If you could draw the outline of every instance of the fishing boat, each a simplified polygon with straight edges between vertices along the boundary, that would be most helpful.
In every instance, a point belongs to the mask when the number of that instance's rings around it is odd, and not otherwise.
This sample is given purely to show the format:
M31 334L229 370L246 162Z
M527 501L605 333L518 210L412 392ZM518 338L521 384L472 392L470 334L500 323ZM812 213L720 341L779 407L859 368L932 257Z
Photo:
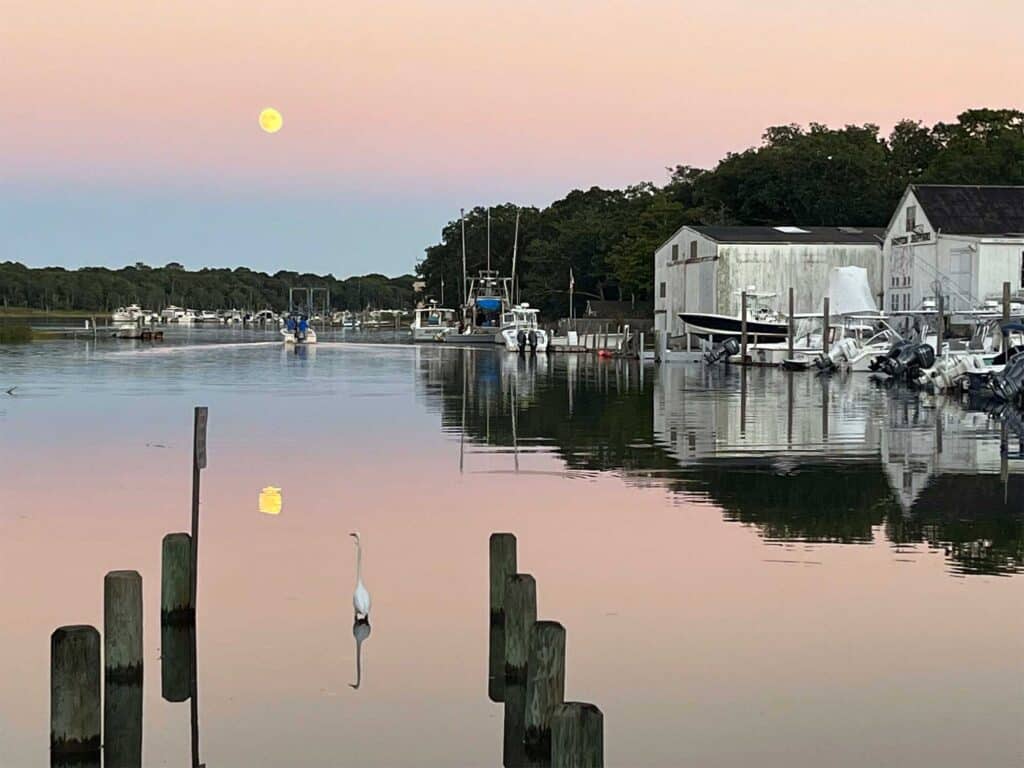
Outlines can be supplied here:
M438 306L437 302L432 300L428 306L415 308L413 321L410 325L413 341L421 342L442 341L447 334L458 331L457 314L456 310Z
M317 343L317 336L315 330L306 317L299 315L289 315L284 318L280 330L285 345L308 345Z
M506 349L513 352L526 353L546 352L549 340L547 331L539 327L538 318L539 311L524 303L513 306L503 314L502 321L501 336Z
M462 332L456 331L445 335L444 340L451 343L468 344L505 344L502 334L502 320L511 306L511 291L512 277L501 277L497 270L480 270L478 277L470 278L467 282L467 301L463 309Z
M134 323L143 316L143 309L137 304L132 304L126 307L120 307L114 310L111 316L112 323Z
M747 329L748 336L752 341L768 343L786 341L788 333L788 322L786 318L767 306L767 302L777 295L772 293L747 290L748 301L753 301L753 306L748 310ZM741 316L732 316L713 313L682 312L677 315L684 322L686 332L703 339L720 340L730 337L739 337L742 333L743 322Z

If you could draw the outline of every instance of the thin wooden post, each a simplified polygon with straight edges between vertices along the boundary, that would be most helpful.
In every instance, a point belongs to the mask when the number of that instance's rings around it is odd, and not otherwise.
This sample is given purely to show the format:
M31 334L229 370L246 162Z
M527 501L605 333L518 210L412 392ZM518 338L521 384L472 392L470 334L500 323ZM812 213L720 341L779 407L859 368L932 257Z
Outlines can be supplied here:
M1003 321L1008 321L1010 318L1010 295L1011 285L1008 281L1003 283L1002 296L1002 301Z
M788 359L794 359L795 330L795 321L794 316L795 312L794 289L791 285L788 292Z
M140 768L142 764L142 724L143 698L141 681L126 683L112 681L108 676L104 689L103 751L104 755L104 768Z
M603 768L603 715L600 709L593 704L576 702L568 702L557 707L552 720L552 768Z
M747 358L748 336L748 302L747 291L741 292L741 364L746 364Z
M194 607L191 601L191 536L187 533L172 533L165 536L162 542L161 616L162 623L191 623L194 619Z
M138 571L113 571L106 574L104 581L104 651L106 680L125 683L141 682L143 674L143 610L142 579Z
M507 578L505 594L505 675L506 681L524 683L526 679L526 669L528 661L530 634L533 625L536 621L536 587L534 578L528 574L515 574Z
M822 345L824 354L828 354L829 350L830 315L830 300L828 296L825 296L823 302L823 326Z
M564 701L566 635L564 627L560 623L551 621L539 621L534 624L531 634L527 669L525 735L527 753L546 763L550 758L551 744L551 722L555 708Z
M60 627L51 634L51 695L50 736L51 750L55 756L76 755L90 756L100 750L101 716L100 634L93 626L76 625Z
M190 574L190 603L194 612L197 601L199 526L200 482L201 470L205 468L207 463L206 448L206 440L208 417L208 407L198 406L194 410L193 471L192 498L191 541Z
M508 533L492 533L489 540L490 610L488 693L492 702L504 701L505 621L505 590L508 578L516 573L517 548L515 535Z
M944 302L944 296L940 289L937 298L937 311L938 317L937 332L936 355L941 357L944 340L945 311Z

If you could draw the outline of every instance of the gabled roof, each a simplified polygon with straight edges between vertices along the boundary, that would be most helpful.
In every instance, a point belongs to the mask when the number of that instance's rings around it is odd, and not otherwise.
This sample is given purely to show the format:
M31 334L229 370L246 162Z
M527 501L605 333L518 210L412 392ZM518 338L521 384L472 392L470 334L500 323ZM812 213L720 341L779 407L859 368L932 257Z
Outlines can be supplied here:
M792 244L880 244L886 231L882 228L866 227L780 226L707 226L697 225L689 228L718 243L769 243Z
M938 231L948 234L979 235L1003 235L1024 233L1024 186L911 185L911 189L932 226Z

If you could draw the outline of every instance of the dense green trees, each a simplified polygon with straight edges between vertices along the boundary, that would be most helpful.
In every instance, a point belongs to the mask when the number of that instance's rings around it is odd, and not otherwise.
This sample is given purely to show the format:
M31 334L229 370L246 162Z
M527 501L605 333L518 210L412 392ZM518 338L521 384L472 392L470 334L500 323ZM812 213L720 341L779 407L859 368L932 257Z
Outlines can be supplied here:
M871 124L833 129L820 124L779 126L767 129L760 146L726 156L712 171L678 165L665 186L643 183L620 190L576 190L544 209L522 208L519 255L520 295L553 316L567 313L569 270L574 273L579 310L590 296L609 298L649 298L653 282L653 251L682 224L787 224L885 226L907 183L1024 184L1024 112L982 109L962 113L955 123L939 123L932 127L908 120L898 123L886 138ZM426 249L426 256L417 267L431 294L438 297L443 276L447 303L453 304L461 281L461 243L458 220L443 227L441 242ZM492 209L492 258L496 268L509 271L515 206L508 204ZM467 264L470 275L484 265L486 249L486 210L477 207L466 215Z
M161 267L150 267L141 263L121 269L89 268L70 270L59 268L31 269L17 262L2 262L0 266L0 300L3 306L53 310L107 311L134 302L148 309L160 309L170 304L203 309L232 308L256 309L271 308L280 311L287 308L288 287L309 286L330 289L332 308L359 310L367 308L410 308L413 304L413 275L391 278L377 274L339 280L333 277L282 271L269 275L244 268L228 269L207 269L191 272L174 263Z

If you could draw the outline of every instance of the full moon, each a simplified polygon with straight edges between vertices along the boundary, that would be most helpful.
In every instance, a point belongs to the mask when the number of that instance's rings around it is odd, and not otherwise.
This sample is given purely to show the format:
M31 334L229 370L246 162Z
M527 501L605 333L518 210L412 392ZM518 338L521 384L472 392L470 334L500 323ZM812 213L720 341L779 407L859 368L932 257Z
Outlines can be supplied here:
M260 127L266 132L272 134L277 132L281 129L283 122L282 114L273 108L265 108L260 112L259 119Z

